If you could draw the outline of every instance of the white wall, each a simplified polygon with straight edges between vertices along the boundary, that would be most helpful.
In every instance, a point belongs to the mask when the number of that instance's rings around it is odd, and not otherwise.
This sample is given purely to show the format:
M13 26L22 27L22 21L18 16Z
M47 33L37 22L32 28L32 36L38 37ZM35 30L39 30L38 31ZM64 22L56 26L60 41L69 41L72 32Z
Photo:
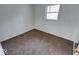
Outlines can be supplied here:
M75 42L79 41L78 37L79 39L79 5L61 5L59 15L58 21L49 21L45 19L45 7L48 5L0 5L0 41L4 41L5 40L13 37L28 31L34 28L47 32L51 34L52 34L68 39L73 41L77 41Z
M79 41L76 39L77 33L79 38L79 26L76 25L79 23L79 5L61 5L59 14L58 21L53 20L49 21L45 19L45 10L47 5L41 5L43 4L40 5L34 5L35 10L34 8L35 14L35 22L36 20L35 25L36 25L35 28L49 33L52 34L57 35L57 36L65 38L72 41Z
M0 55L5 55L3 51L3 49L1 43L0 44Z
M13 37L28 31L33 29L33 20L32 17L33 19L32 12L32 5L0 5L0 42Z

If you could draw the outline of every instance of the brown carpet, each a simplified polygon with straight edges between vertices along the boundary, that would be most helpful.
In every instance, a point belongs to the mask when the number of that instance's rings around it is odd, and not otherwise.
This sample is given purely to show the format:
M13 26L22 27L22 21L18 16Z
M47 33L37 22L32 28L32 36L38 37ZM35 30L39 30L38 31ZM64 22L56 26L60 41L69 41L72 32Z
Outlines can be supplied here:
M73 53L73 42L59 37L46 33L38 30L33 29L35 30L33 30L28 32L13 38L5 41L3 43L2 41L3 50L4 48L6 52L4 53L7 55L72 55Z

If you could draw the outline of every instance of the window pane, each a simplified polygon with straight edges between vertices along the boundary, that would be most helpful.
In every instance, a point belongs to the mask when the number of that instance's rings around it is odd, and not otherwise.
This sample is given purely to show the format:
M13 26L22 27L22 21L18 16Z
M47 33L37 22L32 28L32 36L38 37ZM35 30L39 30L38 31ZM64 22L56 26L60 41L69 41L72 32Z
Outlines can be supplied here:
M48 12L59 12L60 5L51 5L53 6L48 6L47 11Z
M57 20L58 16L58 13L47 13L47 19L56 20Z
M52 7L48 6L47 7L47 12L50 12L51 9L50 8Z

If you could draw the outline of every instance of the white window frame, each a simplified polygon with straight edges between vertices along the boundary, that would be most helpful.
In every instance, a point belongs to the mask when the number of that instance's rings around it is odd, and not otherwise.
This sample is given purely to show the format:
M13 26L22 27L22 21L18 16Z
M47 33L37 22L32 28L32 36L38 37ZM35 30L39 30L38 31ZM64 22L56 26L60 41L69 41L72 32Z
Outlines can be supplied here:
M46 7L46 19L49 20L58 20L58 16L60 7L60 5L50 5ZM51 9L52 8L54 9ZM48 9L49 9L49 10L48 11ZM52 16L53 16L53 17L52 18Z

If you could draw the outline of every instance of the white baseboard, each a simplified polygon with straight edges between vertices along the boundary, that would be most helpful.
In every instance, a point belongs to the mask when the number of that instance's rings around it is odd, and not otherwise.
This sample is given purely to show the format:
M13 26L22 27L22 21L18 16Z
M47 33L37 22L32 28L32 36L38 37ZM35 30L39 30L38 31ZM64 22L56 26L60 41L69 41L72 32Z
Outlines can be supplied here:
M11 34L5 37L0 39L0 42L7 40L14 37L22 34L29 31L33 30L34 28L30 29L29 29L25 31L15 34Z
M6 37L0 40L0 42L7 40L16 36L20 35L24 33L32 30L35 29L48 33L51 34L53 33L50 33L46 31L36 28L31 28L33 29L30 29L26 31L16 34L13 34L9 35ZM76 41L68 39L68 38L63 37L61 38L64 38L71 41L76 42ZM59 36L55 34L52 35L55 35L59 37L62 37L60 36Z
M53 34L49 32L45 31L41 29L35 28L35 29L48 33L52 35L53 35L66 39L70 41L76 42L73 40L71 40L67 38L60 36L59 36L55 34Z

